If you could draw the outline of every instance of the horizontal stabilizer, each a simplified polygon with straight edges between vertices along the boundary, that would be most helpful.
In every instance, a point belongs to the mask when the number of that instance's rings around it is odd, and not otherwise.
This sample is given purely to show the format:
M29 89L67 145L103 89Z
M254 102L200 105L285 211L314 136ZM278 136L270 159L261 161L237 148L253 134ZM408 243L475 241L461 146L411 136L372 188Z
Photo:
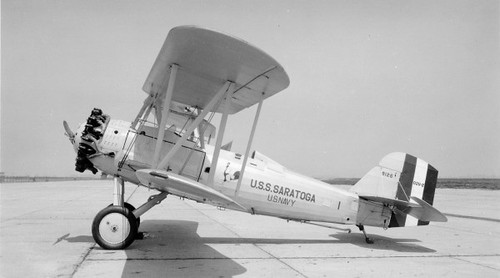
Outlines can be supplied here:
M386 198L377 196L359 196L359 198L367 200L385 204L390 205L394 205L400 207L421 207L421 206L417 204L395 199Z
M447 222L447 217L435 208L433 207L423 200L413 196L410 198L421 206L416 208L412 207L408 213L410 215L416 218L421 221Z
M193 180L174 173L155 169L145 169L136 171L136 176L143 185L154 188L160 191L167 192L177 196L195 200L201 202L206 202L223 207L229 207L246 210L245 208L238 204L230 198L219 192L205 185Z
M422 199L412 196L410 197L413 202L409 202L401 200L387 198L375 196L359 196L360 198L365 200L384 204L393 206L397 209L398 213L406 214L410 215L419 220L427 222L431 221L440 222L446 222L447 218L440 212Z

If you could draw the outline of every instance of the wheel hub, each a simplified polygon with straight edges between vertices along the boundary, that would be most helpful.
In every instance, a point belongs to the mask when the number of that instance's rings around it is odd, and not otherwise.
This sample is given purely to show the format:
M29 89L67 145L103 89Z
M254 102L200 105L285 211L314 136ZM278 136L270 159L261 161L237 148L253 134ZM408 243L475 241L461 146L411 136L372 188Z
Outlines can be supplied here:
M99 231L102 239L111 244L117 244L124 241L125 238L127 238L130 232L130 225L127 219L123 214L117 213L110 213L104 217L99 226Z

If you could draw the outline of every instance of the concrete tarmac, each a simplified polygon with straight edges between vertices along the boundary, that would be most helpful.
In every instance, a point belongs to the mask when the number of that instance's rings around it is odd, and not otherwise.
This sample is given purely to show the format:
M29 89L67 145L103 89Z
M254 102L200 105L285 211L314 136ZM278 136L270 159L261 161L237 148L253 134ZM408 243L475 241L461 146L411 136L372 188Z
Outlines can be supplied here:
M500 277L500 191L441 189L436 191L435 206L449 217L447 223L432 223L428 226L388 229L367 227L367 232L376 243L370 245L365 243L362 233L354 226L350 234L344 232L262 216L258 216L232 211L222 211L210 206L170 196L160 204L142 216L140 231L145 232L145 238L134 242L127 250L114 251L104 250L94 243L91 233L91 224L96 213L112 202L113 181L80 181L66 182L1 184L0 277L274 277ZM156 192L126 184L126 195L130 202L137 207Z

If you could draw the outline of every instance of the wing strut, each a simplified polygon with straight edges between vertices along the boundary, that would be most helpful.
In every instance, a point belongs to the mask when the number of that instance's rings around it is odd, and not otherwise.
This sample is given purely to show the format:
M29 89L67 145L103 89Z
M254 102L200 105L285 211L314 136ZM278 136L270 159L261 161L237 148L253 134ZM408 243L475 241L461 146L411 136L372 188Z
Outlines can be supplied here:
M170 76L166 93L165 98L163 104L162 115L157 138L155 150L152 163L152 168L156 168L158 163L164 136L165 133L165 129L170 109L170 104L173 93L173 91L175 84L176 74L177 76L178 65L172 63L171 67Z
M245 153L243 162L240 174L235 192L235 196L237 196L243 179L248 159L248 157L252 144L257 124L260 114L263 103L264 97L264 92L263 92L259 101L252 128L251 132L247 146Z
M145 100L143 105L138 114L134 120L131 125L132 128L137 129L137 126L140 120L142 119L146 120L149 115L154 103L155 99L156 98L152 96L154 95L148 95L148 96Z
M213 187L214 182L214 178L218 162L218 160L222 144L223 136L225 132L225 129L228 118L228 114L232 99L232 95L234 88L235 83L231 83L228 92L225 97L223 113L221 119L217 136L214 153L212 158L212 162L210 168L210 172L208 180L208 185Z
M169 162L172 158L187 140L188 136L196 129L205 117L215 106L224 96L229 89L231 82L227 81L221 88L218 92L203 109L202 113L199 114L193 122L189 125L184 133L180 139L178 139L176 143L159 164L153 168L159 169L164 168ZM163 142L162 137L158 137L158 142Z

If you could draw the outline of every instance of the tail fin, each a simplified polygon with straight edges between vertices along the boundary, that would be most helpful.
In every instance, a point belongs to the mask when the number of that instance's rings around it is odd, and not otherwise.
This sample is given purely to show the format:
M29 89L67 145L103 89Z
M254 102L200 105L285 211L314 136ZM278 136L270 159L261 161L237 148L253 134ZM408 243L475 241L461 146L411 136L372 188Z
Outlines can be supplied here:
M359 195L360 199L380 204L387 205L392 208L392 212L388 226L387 219L386 217L383 227L397 227L423 225L428 225L430 221L447 221L446 217L437 210L432 207L437 182L438 172L436 168L421 159L405 153L392 153L387 155L380 161L379 166L375 167L366 174L351 190ZM361 221L366 218L370 208L365 202L361 208L361 201L358 216L359 224L363 224ZM369 221L374 221L373 215Z

